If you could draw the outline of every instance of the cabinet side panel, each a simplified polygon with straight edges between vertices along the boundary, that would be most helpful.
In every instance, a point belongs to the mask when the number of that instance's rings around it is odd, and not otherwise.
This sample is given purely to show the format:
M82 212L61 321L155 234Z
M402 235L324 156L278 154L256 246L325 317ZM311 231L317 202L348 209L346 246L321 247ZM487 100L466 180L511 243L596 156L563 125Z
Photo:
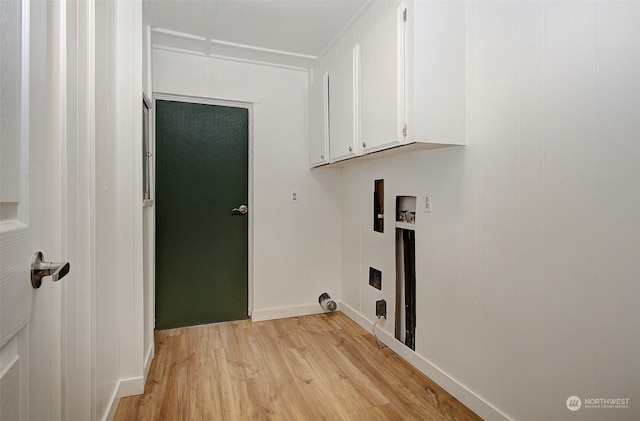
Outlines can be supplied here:
M413 87L409 84L408 89L414 89L412 109L414 126L412 140L446 144L464 144L466 131L465 123L466 87L466 53L465 2L430 1L428 2L414 2L409 17L413 34L409 33L410 47L408 61L413 63L412 77Z

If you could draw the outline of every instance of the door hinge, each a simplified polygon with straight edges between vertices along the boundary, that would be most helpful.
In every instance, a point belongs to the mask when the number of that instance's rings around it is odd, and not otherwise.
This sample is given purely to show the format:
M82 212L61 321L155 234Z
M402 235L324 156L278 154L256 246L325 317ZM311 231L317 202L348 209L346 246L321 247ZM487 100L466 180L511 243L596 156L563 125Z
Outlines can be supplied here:
M407 9L406 7L403 11L403 16L402 14L403 22L405 22L406 24L407 18Z
M404 124L402 131L404 137L406 138L407 136L407 124Z

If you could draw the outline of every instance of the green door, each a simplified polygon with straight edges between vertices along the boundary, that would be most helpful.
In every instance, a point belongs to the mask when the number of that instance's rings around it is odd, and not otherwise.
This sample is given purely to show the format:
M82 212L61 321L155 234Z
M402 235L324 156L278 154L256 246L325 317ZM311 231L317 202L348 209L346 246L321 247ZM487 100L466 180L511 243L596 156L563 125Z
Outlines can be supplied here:
M158 100L156 108L156 329L164 329L248 318L248 216L232 210L248 203L248 110L244 108Z

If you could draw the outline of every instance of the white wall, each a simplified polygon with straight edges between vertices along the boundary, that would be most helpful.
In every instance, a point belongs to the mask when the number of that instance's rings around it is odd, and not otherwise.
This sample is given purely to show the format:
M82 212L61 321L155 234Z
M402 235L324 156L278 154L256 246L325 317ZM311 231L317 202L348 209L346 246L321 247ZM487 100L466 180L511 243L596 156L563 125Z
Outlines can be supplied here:
M143 90L142 77L142 34L143 20L141 2L117 2L116 11L116 111L116 143L117 171L114 175L113 182L116 204L116 221L118 228L116 235L117 247L115 251L117 259L113 273L117 282L116 322L118 326L118 357L119 379L118 396L126 396L142 393L144 386L144 284L142 182L142 114L141 99Z
M116 224L115 199L113 187L109 188L108 184L113 185L113 179L117 171L114 141L115 111L116 106L114 90L115 78L115 50L112 46L115 42L115 3L96 2L96 130L95 153L95 187L94 227L95 249L94 280L95 320L94 324L95 360L94 390L95 395L94 418L102 419L104 413L108 410L117 388L118 379L117 326L114 322L114 311L117 301L116 283L113 274L116 263L115 250L117 246L114 228Z
M92 217L94 300L93 328L94 364L93 393L93 418L102 420L113 418L120 397L142 393L144 386L144 338L143 259L143 228L141 168L142 160L141 135L142 107L142 5L138 2L95 2L96 23L95 92L95 149L93 159L93 213Z
M433 193L433 213L417 212L417 314L416 353L509 418L525 420L560 419L640 419L640 135L640 2L474 2L467 5L468 61L468 145L417 153L347 166L342 174L342 301L371 321L375 320L375 300L382 297L388 300L390 317L381 328L393 337L393 304L395 275L392 218L386 217L384 235L371 232L373 179L385 178L385 215L393 214L395 195ZM574 413L565 408L566 400L571 394L584 398L630 398L630 409L583 409ZM368 286L368 268L371 264L384 272L382 293Z
M301 71L204 57L155 49L153 53L153 75L154 93L176 94L253 103L252 178L251 220L253 225L251 274L253 281L250 292L254 320L321 311L317 301L318 297L324 290L335 296L339 295L340 275L339 174L337 170L309 170L307 166L308 159L307 130L307 74ZM290 203L290 192L296 188L302 200L296 204Z

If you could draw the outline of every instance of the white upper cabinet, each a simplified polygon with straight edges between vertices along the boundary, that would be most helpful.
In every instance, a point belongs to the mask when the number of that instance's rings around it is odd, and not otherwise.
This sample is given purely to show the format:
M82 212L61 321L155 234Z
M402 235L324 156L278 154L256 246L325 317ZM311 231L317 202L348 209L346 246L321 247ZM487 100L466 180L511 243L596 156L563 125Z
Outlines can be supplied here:
M404 141L403 131L404 119L404 25L403 16L405 8L403 2L395 8L385 10L381 19L376 22L363 34L361 51L360 105L361 141L362 149L364 153L376 151L399 145Z
M310 84L310 162L312 166L335 163L377 152L376 157L399 152L466 144L466 57L465 2L442 0L400 2L375 2L315 68L314 73L322 72L329 77L320 84L316 81Z
M329 163L329 142L328 111L328 73L321 66L317 66L314 70L310 71L309 78L308 104L309 126L309 163L311 167L320 166Z
M358 142L359 137L358 130L358 97L359 93L358 84L359 53L360 45L356 45L352 48L345 48L341 54L336 55L336 59L328 66L329 76L329 120L330 158L331 162L335 162L353 157L359 153Z
M465 1L407 1L406 44L406 122L408 130L406 143L419 142L425 148L453 145L464 145L466 141L466 56Z

